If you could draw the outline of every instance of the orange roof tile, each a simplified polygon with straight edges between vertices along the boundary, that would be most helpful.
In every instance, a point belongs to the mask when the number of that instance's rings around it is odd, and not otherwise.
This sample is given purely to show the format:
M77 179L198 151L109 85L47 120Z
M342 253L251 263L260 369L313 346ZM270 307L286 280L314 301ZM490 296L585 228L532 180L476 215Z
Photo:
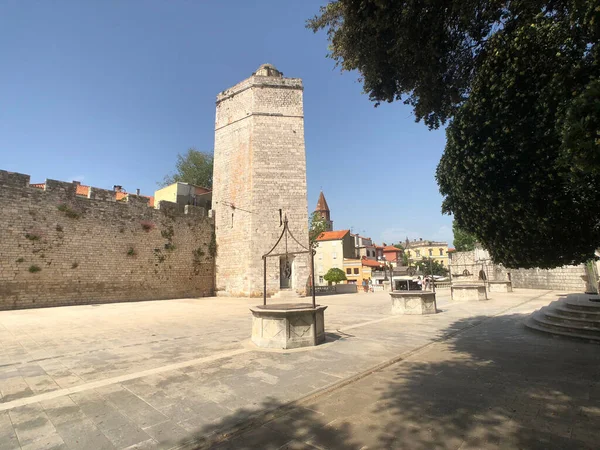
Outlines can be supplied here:
M372 260L368 259L364 259L362 260L362 264L363 266L372 267L376 267L378 268L382 266L383 264L377 261Z
M383 248L384 253L385 252L398 251L402 252L402 249L396 248L398 247L391 246L387 246Z
M344 236L350 232L350 230L341 230L339 231L330 231L324 232L319 235L317 239L317 241L338 240L343 238Z
M81 185L77 185L76 188L76 195L78 195L88 197L90 187L89 186Z

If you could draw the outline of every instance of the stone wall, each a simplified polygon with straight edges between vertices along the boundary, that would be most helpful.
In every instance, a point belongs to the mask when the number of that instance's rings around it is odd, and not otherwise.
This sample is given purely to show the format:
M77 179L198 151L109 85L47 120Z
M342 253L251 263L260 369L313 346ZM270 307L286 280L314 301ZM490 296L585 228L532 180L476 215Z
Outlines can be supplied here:
M572 292L585 292L587 289L585 268L582 264L578 266L566 266L554 269L508 269L501 267L499 271L502 274L510 273L510 277L513 287L518 288L543 289L548 289Z
M147 198L129 195L127 202L117 202L113 191L91 188L88 198L75 197L75 184L46 180L45 190L29 187L29 175L0 171L0 305L0 309L5 309L204 296L214 294L214 259L211 253L214 230L213 224L202 208L187 207L184 213L179 212L176 204L161 201L159 210L147 206Z
M482 269L486 274L487 280L509 280L509 275L514 288L546 289L574 292L586 292L587 288L587 277L584 265L568 266L552 269L508 269L492 262L488 252L481 248L477 248L473 251L467 252L455 252L452 256L450 268L453 283L475 281L479 280L479 273ZM469 276L461 275L465 269L469 272Z

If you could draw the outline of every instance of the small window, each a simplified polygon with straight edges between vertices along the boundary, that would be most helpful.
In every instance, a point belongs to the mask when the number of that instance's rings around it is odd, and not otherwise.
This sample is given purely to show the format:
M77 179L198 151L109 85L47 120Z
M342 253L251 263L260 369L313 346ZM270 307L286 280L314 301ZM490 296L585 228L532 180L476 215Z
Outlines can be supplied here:
M354 274L359 274L359 268L354 268Z
M351 268L347 268L346 270L346 274L351 274Z
M337 258L337 253L335 252L332 253L332 258L335 259Z
M439 249L439 255L442 256L444 255L444 251L443 249Z
M433 251L434 250L430 249L427 251L429 252L429 256L433 256Z
M323 276L319 276L319 284L323 284L324 283L324 279Z
M420 257L421 255L420 254L420 250L416 250L416 257Z

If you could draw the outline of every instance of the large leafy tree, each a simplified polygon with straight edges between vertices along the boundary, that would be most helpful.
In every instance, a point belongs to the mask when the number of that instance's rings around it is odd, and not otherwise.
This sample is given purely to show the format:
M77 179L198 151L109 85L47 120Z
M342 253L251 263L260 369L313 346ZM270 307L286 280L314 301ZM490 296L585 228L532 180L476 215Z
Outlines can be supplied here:
M448 269L441 264L441 263L434 259L422 258L422 260L415 262L414 265L417 269L420 275L428 275L445 276L449 273Z
M454 237L453 242L454 246L457 251L470 251L474 250L476 242L475 236L471 234L466 232L457 226L455 219L453 222L453 235Z
M213 174L213 155L209 153L199 151L191 147L184 155L178 153L174 172L165 176L163 180L159 185L166 186L178 182L183 182L207 188L212 188Z
M598 42L600 38L600 1L568 0L340 0L329 4L309 24L314 30L327 29L331 43L331 56L346 70L358 69L369 97L376 102L400 100L413 106L416 119L423 120L428 127L435 128L449 121L446 149L437 171L437 179L444 198L443 211L454 215L458 228L475 235L496 261L511 267L548 267L581 262L593 256L594 248L600 245L600 204L597 192L600 179L599 116L600 72L598 64Z

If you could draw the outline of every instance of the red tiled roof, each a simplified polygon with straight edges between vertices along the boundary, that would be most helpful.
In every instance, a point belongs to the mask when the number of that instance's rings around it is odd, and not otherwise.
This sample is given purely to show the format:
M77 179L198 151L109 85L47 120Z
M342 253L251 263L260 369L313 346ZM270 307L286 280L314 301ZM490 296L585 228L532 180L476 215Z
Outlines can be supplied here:
M447 252L449 253L454 252L457 250L454 248L448 248Z
M89 197L90 186L78 184L76 187L76 195L80 196ZM123 200L127 197L128 193L124 192L115 192L115 197L117 201ZM28 186L40 189L45 189L45 183L33 183ZM148 204L149 206L154 207L154 196L141 196L149 199ZM210 189L205 191L210 192ZM204 189L203 187L199 189Z
M88 197L90 188L89 186L81 185L77 185L76 188L76 195L78 195Z
M321 233L317 239L317 241L337 240L341 239L347 234L351 231L349 230L342 230L338 231L329 231Z
M363 266L372 267L380 268L382 265L380 262L368 259L362 259L362 261L361 261Z
M398 251L402 252L402 250L396 247L392 246L387 246L383 248L384 253L385 252L390 252L394 251L396 252Z

